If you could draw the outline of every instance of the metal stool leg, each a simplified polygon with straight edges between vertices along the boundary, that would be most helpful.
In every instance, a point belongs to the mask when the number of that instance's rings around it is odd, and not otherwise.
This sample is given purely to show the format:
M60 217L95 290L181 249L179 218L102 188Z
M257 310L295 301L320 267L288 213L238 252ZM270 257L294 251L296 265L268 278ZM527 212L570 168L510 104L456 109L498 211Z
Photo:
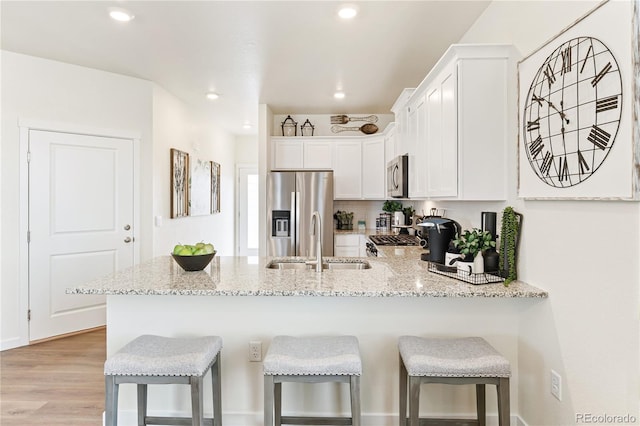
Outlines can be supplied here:
M360 376L350 376L350 394L351 400L352 422L352 426L360 426L361 422L361 417L360 394Z
M203 378L202 376L192 376L190 379L191 389L192 411L192 426L204 426L203 401L203 394L202 390Z
M420 391L421 381L420 377L413 376L409 376L409 426L419 426L419 407Z
M476 384L476 398L477 412L478 426L486 426L486 388L484 384Z
M277 381L274 385L274 422L275 426L281 426L282 414L282 383Z
M214 364L211 369L212 382L213 398L213 420L214 426L222 426L221 394L222 390L221 383L221 364L220 353L218 353L216 360Z
M497 386L498 400L498 404L499 426L510 426L510 399L509 378L500 378Z
M118 388L119 386L116 382L116 376L112 375L105 375L105 426L117 426L118 414Z
M408 374L405 366L401 356L399 356L399 366L400 364L399 373L399 426L406 426L407 420L406 410L407 408L407 380Z
M264 426L273 426L273 420L274 398L274 377L271 375L265 375L264 378Z
M147 406L147 384L137 384L137 406L138 426L146 426Z

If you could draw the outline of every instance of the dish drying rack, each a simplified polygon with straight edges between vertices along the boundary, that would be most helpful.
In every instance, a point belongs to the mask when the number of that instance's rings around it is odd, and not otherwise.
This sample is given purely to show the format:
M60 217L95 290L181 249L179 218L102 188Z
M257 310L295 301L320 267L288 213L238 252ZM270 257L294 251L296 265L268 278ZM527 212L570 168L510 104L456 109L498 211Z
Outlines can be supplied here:
M497 283L504 282L504 278L492 273L471 273L459 270L455 267L447 266L439 263L429 262L427 271L453 278L470 284L477 285Z

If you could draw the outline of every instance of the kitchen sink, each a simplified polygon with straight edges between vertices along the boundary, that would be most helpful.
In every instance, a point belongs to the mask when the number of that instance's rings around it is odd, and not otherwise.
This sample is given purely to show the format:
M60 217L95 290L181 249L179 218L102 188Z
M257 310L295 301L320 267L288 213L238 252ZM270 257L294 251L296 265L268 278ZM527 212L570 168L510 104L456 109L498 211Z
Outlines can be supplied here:
M369 262L362 260L330 260L323 263L323 270L359 270L370 269L371 267ZM291 270L289 269L306 270L310 270L315 269L315 263L302 260L292 260L290 261L282 260L272 261L267 264L266 268L270 269Z

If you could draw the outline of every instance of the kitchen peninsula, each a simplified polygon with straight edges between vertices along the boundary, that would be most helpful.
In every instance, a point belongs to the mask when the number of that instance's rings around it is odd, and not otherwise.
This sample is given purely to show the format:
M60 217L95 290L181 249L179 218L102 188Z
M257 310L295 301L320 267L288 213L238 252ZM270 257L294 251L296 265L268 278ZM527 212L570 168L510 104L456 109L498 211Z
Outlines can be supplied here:
M397 379L397 338L404 334L449 336L478 335L484 337L510 360L514 374L512 381L512 412L517 413L518 379L517 375L519 314L547 296L545 291L521 282L515 282L506 287L501 284L472 285L428 272L426 263L409 256L366 258L372 268L361 270L331 270L320 273L310 270L273 270L266 267L274 258L252 257L216 257L203 272L184 272L169 256L159 257L115 274L68 290L75 294L107 294L107 350L109 355L140 334L175 336L220 335L225 342L222 353L223 411L225 424L257 425L261 423L262 403L262 371L260 363L248 362L248 341L262 341L264 351L273 336L280 334L298 335L351 334L358 337L363 358L362 395L363 424L396 424L398 390ZM296 392L282 391L286 409L333 413L336 406L324 384L309 389L301 387ZM170 387L150 393L150 412L167 413L167 409L187 412L189 408L188 390ZM473 389L453 390L445 387L437 407L425 401L426 407L454 414L474 413ZM135 388L122 387L120 407L125 417L134 418ZM495 412L495 397L491 388L487 393L489 415ZM344 390L341 407L348 410L348 392Z

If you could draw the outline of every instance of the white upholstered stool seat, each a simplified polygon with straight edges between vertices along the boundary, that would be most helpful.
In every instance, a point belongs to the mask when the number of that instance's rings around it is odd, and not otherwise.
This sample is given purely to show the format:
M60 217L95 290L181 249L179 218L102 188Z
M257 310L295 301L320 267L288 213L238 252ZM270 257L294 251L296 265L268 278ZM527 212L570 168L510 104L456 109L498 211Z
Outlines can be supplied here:
M138 425L157 424L181 424L197 426L208 425L221 426L220 352L222 348L222 339L217 336L209 336L193 338L176 338L148 335L143 335L130 342L106 360L104 369L106 388L106 426L117 426L118 386L124 383L135 383L138 387ZM191 385L192 418L164 417L147 417L147 384L187 384ZM212 374L214 419L205 419L203 413L203 378L210 369Z
M420 385L425 383L476 384L477 420L474 424L485 425L486 421L485 396L485 384L496 384L498 395L498 414L500 426L509 426L510 409L509 404L509 378L511 374L510 362L481 337L447 338L424 338L413 336L401 336L398 342L400 369L400 426L406 426L407 392L409 387L409 426L439 422L443 419L419 419Z
M288 424L341 424L360 426L360 377L362 373L362 366L357 337L351 336L293 337L289 336L276 336L272 341L263 362L265 386L264 393L265 426L275 425ZM341 382L350 383L351 417L297 417L281 415L281 386L282 382L302 382L306 383Z

